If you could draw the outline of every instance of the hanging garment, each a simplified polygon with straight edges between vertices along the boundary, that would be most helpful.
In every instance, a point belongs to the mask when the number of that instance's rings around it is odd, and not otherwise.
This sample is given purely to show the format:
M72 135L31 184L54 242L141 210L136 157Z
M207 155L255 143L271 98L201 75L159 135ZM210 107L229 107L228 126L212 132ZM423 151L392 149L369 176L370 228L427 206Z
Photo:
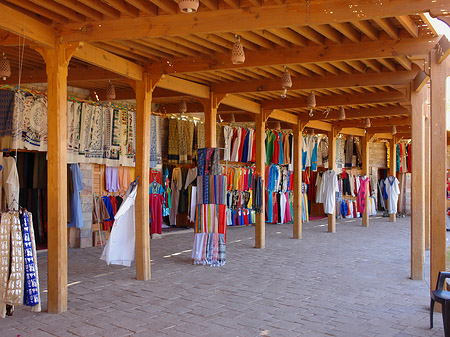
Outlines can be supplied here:
M254 148L253 146L254 134L254 129L249 129L249 148L248 153L247 162L251 162L252 160Z
M4 194L4 201L10 210L18 210L19 194L20 189L18 173L15 159L12 157L3 157L3 172L2 179Z
M229 126L224 126L224 139L225 143L224 158L225 161L230 161L231 153L230 153L232 137L233 137L233 128Z
M157 156L157 137L160 135L157 132L156 117L158 116L152 115L151 114L150 135L150 161L149 165L151 169L152 168L156 167L158 163Z
M71 215L71 221L67 227L72 227L81 228L84 226L83 221L83 217L80 197L80 193L84 188L82 181L82 174L78 164L71 164L70 167L72 174L72 178L73 192L71 198L71 209L70 207Z
M333 214L335 210L335 204L336 194L339 190L338 182L336 172L333 170L329 170L324 172L322 177L323 191L324 212L327 214Z
M368 193L367 188L370 180L367 176L366 178L360 177L360 186L359 191L357 197L357 208L358 212L363 213L361 214L365 213L367 205L366 204L366 194Z
M170 210L169 219L171 225L176 225L176 216L178 211L178 207L180 196L180 192L182 188L182 177L181 168L176 166L173 170L172 174L171 189L172 193L171 198L171 206Z
M393 176L390 176L385 179L385 184L386 192L388 196L388 202L389 214L396 214L397 212L398 197L400 193L399 186L399 182L397 178Z
M354 142L353 141L353 137L348 135L345 144L345 168L351 169L352 167L353 149Z
M265 142L266 156L266 165L270 165L272 162L273 155L274 151L274 143L275 137L274 133L270 130L266 130Z
M10 212L10 232L11 238L10 245L11 249L10 262L10 273L7 285L5 297L5 303L11 305L21 305L24 300L24 264L23 245L23 241L20 220L17 212ZM7 215L3 214L2 218Z
M150 214L151 234L161 234L163 216L162 212L164 197L164 190L162 186L155 181L149 185L149 200Z
M320 141L319 136L315 142L313 137L313 142L314 140L311 156L311 170L313 171L317 171L318 161L317 159L318 155L318 145Z
M178 163L179 159L179 148L178 141L179 143L178 136L179 138L178 128L178 124L177 119L173 118L169 118L169 130L168 151L168 162L171 163Z
M14 91L4 90L0 90L0 149L7 149L11 148L11 144L13 127L14 103L14 98L15 94Z
M122 204L115 217L115 224L112 229L109 239L106 244L102 254L101 259L106 261L107 264L115 264L129 267L135 258L135 201L138 184L135 180L130 185L129 189L125 195L125 199Z
M236 162L240 161L239 160L239 149L241 142L241 137L242 129L240 128L236 128L235 131L234 139L233 143L233 147L231 155L231 161Z
M105 169L105 186L107 191L110 192L115 192L119 191L120 187L119 180L119 174L118 167L110 167L106 166Z

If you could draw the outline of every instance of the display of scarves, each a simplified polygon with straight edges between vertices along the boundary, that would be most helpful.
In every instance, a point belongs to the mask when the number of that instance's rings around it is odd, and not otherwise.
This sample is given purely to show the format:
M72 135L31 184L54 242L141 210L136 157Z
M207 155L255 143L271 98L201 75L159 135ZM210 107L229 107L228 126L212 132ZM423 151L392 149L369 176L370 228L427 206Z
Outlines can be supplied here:
M44 96L33 100L31 105L31 109L26 109L24 117L24 128L23 132L25 145L25 148L30 150L47 151L47 98Z
M187 147L187 161L188 163L192 163L193 155L194 134L195 125L196 124L192 121L189 121L188 123L188 127L186 131Z
M203 122L199 122L198 124L197 122L197 147L198 149L205 148L205 125Z
M179 154L179 163L183 163L181 164L187 163L187 154L186 133L186 124L189 122L179 119L177 121L178 138Z
M89 150L87 156L89 159L93 158L92 162L98 161L98 160L103 158L103 137L104 133L103 126L103 106L94 106L93 109L91 126L89 144Z
M103 131L103 137L102 141L103 145L103 158L107 160L111 159L111 154L112 132L112 126L113 112L113 108L111 107L104 107L103 110L103 119L102 123Z
M39 304L38 282L37 277L36 270L37 272L36 259L37 257L34 255L31 236L31 230L29 220L29 216L27 212L24 212L21 217L22 228L24 255L25 278L24 287L24 304L32 307Z
M112 112L112 125L111 146L110 159L118 160L119 158L121 148L120 144L121 136L120 132L121 130L121 112L118 108L114 108Z
M178 163L179 157L178 135L178 124L177 119L173 118L169 118L169 131L168 152L168 162L171 163Z
M91 126L92 122L93 106L88 104L82 104L82 108L80 124L80 136L79 155L81 156L79 160L82 162L83 160L89 152L90 136Z
M12 147L18 149L24 148L23 138L22 137L22 133L24 129L24 113L25 109L30 109L33 98L32 94L27 96L25 93L18 91L15 96L14 111L12 127L13 128L12 135Z
M159 135L157 132L156 117L155 115L151 115L150 134L150 168L152 168L156 167L158 163L157 154L157 139Z
M0 92L0 149L7 149L11 147L12 134L13 128L14 101L14 92L10 91L2 90Z

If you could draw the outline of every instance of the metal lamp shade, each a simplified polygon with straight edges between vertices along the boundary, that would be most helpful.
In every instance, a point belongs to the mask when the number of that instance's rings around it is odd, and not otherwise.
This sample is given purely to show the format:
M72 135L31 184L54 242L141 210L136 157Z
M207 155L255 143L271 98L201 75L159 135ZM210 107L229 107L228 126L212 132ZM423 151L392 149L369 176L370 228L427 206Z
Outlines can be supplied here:
M198 9L199 5L199 0L180 0L179 3L179 8L182 13L196 13Z
M290 89L292 86L292 81L290 73L286 69L283 73L281 77L281 85L283 89Z
M341 105L339 112L339 120L341 121L345 120L346 117L345 110Z
M371 123L369 118L366 118L365 123L365 128L370 128L371 127Z
M0 64L0 77L2 77L4 81L5 80L10 77L11 73L11 71L10 64L8 60L5 56L1 59Z
M315 108L316 106L316 99L314 93L313 94L312 90L308 96L307 103L308 108Z
M181 113L182 114L187 112L187 105L185 100L183 99L179 104L179 113Z
M245 55L243 46L240 41L239 39L234 43L232 51L231 60L233 64L243 64L245 60Z
M115 88L113 84L114 83L109 82L106 92L106 99L109 101L114 100L116 97Z

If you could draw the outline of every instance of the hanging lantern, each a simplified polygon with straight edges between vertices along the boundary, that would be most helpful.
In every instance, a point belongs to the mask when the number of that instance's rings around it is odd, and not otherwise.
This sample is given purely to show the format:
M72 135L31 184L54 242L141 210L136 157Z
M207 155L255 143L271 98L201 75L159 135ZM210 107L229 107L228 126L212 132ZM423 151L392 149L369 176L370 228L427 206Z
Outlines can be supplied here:
M308 108L315 108L316 106L316 99L314 93L311 91L308 96L307 100L307 104Z
M311 108L309 112L309 117L313 117L314 113L313 114L313 109Z
M397 130L395 125L392 125L391 128L391 134L394 135L397 133Z
M281 96L281 98L286 98L287 94L287 90L291 88L292 86L292 81L290 73L288 71L286 66L284 66L284 71L281 77L281 85L284 90Z
M343 107L344 106L341 106L339 112L339 118L337 118L341 121L345 120L346 117L345 110Z
M245 55L243 46L240 41L240 37L236 35L236 41L233 46L231 58L231 60L233 64L243 64L245 60Z
M111 101L115 99L116 97L115 88L112 82L110 81L109 80L108 86L106 92L106 100Z
M3 77L3 80L5 80L10 77L11 73L10 63L9 62L4 53L3 52L3 57L0 62L0 77Z
M366 118L365 123L365 128L370 128L371 127L371 123L369 118Z
M179 113L182 114L187 112L187 105L185 100L183 99L182 99L179 104Z
M179 8L182 13L187 13L191 14L192 13L196 13L198 9L199 5L199 0L180 0L179 3Z

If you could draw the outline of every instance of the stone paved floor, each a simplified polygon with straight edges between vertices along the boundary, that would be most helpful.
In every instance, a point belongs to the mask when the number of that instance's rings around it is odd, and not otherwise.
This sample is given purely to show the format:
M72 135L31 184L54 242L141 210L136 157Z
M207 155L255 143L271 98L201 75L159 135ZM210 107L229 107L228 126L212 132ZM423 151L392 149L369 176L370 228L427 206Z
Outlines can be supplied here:
M292 240L292 225L266 225L266 250L254 249L254 228L232 228L228 230L227 266L220 268L191 265L192 232L166 236L152 242L152 281L142 282L134 280L134 268L110 266L99 260L101 248L74 250L69 252L69 311L63 314L33 313L25 309L17 309L13 317L0 320L0 336L32 336L165 336L416 336L443 336L441 314L435 313L435 329L429 330L429 294L427 281L413 281L409 279L410 257L409 217L392 224L381 218L373 219L369 228L360 228L361 220L342 220L338 222L336 235L326 233L326 220L314 221L304 225L303 240ZM46 289L46 257L44 253L39 259L42 290Z

